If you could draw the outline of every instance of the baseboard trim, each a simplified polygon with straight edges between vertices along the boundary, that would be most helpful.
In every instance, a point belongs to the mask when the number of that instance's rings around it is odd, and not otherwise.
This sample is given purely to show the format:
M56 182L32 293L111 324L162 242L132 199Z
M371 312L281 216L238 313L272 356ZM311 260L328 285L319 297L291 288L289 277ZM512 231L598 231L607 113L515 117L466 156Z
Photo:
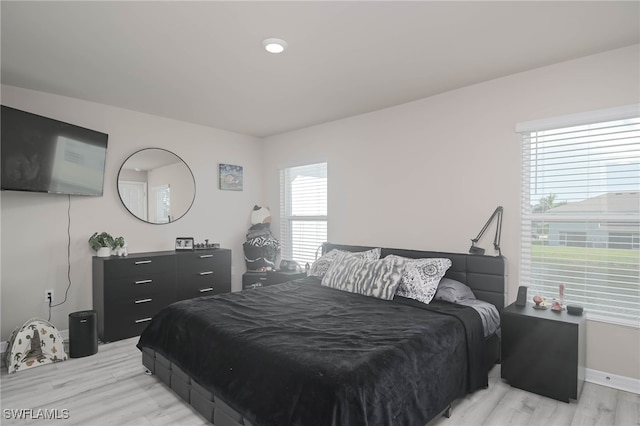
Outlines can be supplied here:
M620 390L637 394L640 394L640 379L633 378L591 369L585 369L585 381L596 384Z

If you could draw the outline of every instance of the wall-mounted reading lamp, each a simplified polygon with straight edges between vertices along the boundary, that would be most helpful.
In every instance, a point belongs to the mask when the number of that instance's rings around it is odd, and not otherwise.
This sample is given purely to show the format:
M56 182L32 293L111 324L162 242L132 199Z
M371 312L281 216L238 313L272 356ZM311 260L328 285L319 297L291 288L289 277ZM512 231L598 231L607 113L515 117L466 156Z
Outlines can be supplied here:
M502 222L503 206L498 206L493 213L480 232L476 238L471 240L472 244L469 250L469 254L482 255L485 253L485 249L476 246L477 241L478 242L494 219L497 218L496 228L496 232L493 244L495 249L501 257L500 243Z

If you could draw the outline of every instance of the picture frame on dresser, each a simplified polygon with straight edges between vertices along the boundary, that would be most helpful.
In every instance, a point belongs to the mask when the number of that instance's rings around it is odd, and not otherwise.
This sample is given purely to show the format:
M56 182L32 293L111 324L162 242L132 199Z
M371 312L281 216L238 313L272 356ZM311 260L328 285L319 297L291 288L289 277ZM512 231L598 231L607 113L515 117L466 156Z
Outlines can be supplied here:
M192 237L177 237L176 240L175 249L178 250L193 250L194 248L194 238Z

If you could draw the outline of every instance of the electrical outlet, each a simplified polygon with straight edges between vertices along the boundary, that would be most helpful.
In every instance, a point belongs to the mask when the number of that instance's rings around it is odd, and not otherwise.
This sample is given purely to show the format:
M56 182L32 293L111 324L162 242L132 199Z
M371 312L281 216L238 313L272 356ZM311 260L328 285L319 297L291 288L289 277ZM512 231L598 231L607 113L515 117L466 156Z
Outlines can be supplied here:
M45 302L48 303L53 302L54 298L54 290L52 289L49 289L45 290Z

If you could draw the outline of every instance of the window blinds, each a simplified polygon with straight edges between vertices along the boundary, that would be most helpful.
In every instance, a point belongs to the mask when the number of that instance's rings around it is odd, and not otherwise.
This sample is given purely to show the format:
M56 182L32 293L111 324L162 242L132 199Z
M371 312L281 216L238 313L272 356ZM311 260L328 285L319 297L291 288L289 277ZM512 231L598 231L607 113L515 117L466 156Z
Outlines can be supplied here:
M523 156L521 277L523 285L530 286L529 294L538 294L550 300L554 298L559 299L559 285L565 284L564 304L582 304L590 316L637 324L640 319L640 122L636 108L634 118L552 128L540 125L541 130L528 130L523 132Z
M280 231L281 243L281 254L283 259L294 260L303 266L307 263L312 263L315 259L316 250L327 238L327 163L319 163L282 169L280 173L280 183L281 221Z

